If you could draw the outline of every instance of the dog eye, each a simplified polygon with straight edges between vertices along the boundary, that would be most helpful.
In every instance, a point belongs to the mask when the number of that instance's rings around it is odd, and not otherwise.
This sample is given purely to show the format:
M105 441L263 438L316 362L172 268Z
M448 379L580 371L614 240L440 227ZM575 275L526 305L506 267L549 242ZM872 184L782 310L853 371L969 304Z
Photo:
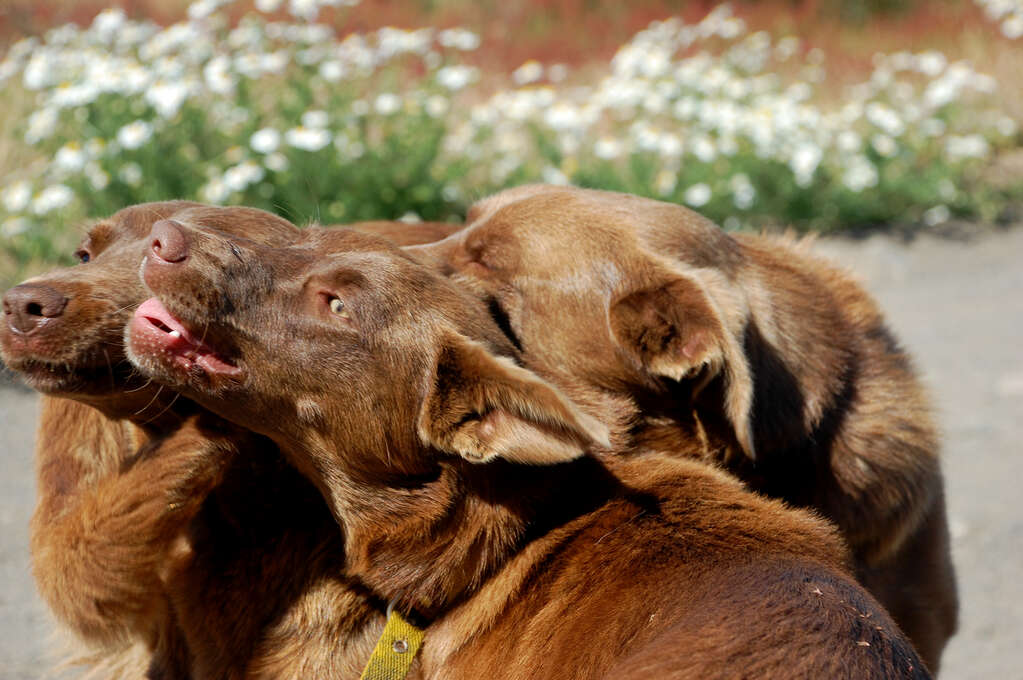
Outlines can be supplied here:
M340 299L336 297L331 297L329 301L329 307L332 313L340 315L342 314L345 307L344 302Z
M78 259L80 263L84 264L89 262L91 258L90 254L85 249L78 249L73 255Z

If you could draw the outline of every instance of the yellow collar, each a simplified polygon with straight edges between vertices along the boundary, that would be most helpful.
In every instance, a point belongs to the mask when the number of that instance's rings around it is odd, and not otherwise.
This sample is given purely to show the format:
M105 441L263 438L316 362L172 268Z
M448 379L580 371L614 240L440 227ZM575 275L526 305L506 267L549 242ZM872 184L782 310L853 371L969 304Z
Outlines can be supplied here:
M423 642L425 631L414 626L391 607L389 607L385 627L369 660L359 680L404 680Z

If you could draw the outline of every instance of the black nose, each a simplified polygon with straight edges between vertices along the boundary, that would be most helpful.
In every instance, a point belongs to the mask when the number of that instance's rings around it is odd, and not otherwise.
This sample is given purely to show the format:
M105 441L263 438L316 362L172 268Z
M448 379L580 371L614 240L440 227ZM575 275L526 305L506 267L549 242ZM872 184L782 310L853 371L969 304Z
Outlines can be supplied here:
M151 254L159 260L171 263L178 263L187 259L189 255L189 238L181 224L173 220L163 219L154 223L151 230Z
M12 288L3 296L3 309L7 322L11 329L18 333L27 334L35 330L44 319L59 317L65 309L68 298L58 291L45 285L27 283Z

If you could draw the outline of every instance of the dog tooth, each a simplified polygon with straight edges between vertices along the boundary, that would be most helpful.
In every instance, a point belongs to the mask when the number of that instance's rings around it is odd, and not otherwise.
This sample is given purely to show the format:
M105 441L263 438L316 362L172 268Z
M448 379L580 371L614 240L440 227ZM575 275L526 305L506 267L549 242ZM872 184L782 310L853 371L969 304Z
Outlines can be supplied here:
M181 337L181 335L180 331L176 330L171 330L169 334L172 337L177 338Z

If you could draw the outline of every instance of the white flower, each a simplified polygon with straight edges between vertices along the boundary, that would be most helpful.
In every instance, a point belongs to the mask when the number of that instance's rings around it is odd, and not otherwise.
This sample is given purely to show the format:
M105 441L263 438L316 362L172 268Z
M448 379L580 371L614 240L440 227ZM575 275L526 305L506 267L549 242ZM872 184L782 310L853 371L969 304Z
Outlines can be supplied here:
M996 129L1001 135L1009 137L1017 133L1018 127L1015 121L1011 118L1007 116L1001 116L995 126Z
M882 134L875 134L871 140L871 145L878 154L883 157L889 158L895 155L898 149L896 142L889 136Z
M655 190L662 196L667 196L673 192L677 185L677 174L666 169L660 171L655 179Z
M12 217L5 220L0 226L0 234L7 237L12 237L28 230L33 225L28 219L21 217Z
M74 197L73 191L65 185L58 184L46 188L36 196L31 205L32 212L38 215L43 215L64 207L68 205Z
M945 68L947 64L947 58L940 52L932 50L917 55L917 69L923 74L933 78L940 74Z
M741 210L747 210L752 207L756 199L756 190L747 175L743 173L738 173L732 177L729 183L733 196L733 201L736 207Z
M423 220L418 214L413 211L408 211L397 220L406 224L414 224L421 223Z
M444 115L447 111L449 106L448 101L445 97L438 95L433 95L427 99L425 106L426 113L434 118L438 118Z
M100 93L100 89L90 82L80 83L81 84L71 85L63 84L51 91L49 103L59 109L64 108L70 108L82 106L93 102ZM128 91L129 87L124 89Z
M199 0L189 5L187 12L188 17L193 20L201 20L213 14L221 5L226 4L225 0Z
M29 116L25 137L25 141L29 144L35 144L50 137L55 131L58 121L58 115L57 110L48 107L39 110L33 113Z
M697 208L704 206L712 199L712 191L708 184L702 182L693 185L688 188L683 195L683 199L685 203L692 207Z
M272 13L277 11L283 3L283 0L255 0L254 5L257 10L264 13Z
M467 51L475 50L480 44L480 38L474 33L468 30L460 28L453 28L440 31L438 39L442 46Z
M301 121L301 125L310 128L326 128L329 121L327 112L322 110L310 110L302 114Z
M802 143L795 149L789 162L789 166L793 173L797 185L804 188L812 183L813 176L823 156L821 148L814 143Z
M118 176L121 181L131 186L137 186L141 184L143 177L143 173L141 168L136 162L129 162L122 167L118 172Z
M801 42L799 38L794 36L785 36L779 40L775 48L775 53L778 60L784 61L793 56L798 52Z
M951 216L951 212L947 206L943 205L937 205L924 212L922 218L924 223L929 226L934 226L948 221Z
M170 81L158 80L149 87L144 96L146 101L153 106L159 115L164 118L171 118L177 113L184 102L188 97L191 89L188 83L182 80Z
M716 158L717 152L714 143L709 137L700 135L694 140L691 146L692 153L696 158L705 163L710 163Z
M453 91L460 90L474 80L476 74L475 69L465 66L455 65L442 68L436 74L437 81L441 86Z
M0 195L0 202L1 200L7 213L14 214L19 213L27 208L32 198L32 189L29 182L22 180L6 187Z
M1023 11L1005 20L1001 25L1001 31L1006 38L1013 39L1017 39L1023 36Z
M204 201L214 204L222 204L230 195L230 191L224 181L219 178L213 178L199 191Z
M986 140L978 134L973 134L964 136L951 135L946 141L945 153L950 160L958 160L975 158L980 159L985 158L989 152L989 146Z
M345 68L343 64L336 60L328 60L321 63L319 69L319 73L322 78L327 81L333 83L339 82L345 76Z
M543 76L544 68L537 60L529 60L524 63L512 73L512 79L516 85L520 86L539 81Z
M662 156L669 157L674 157L681 156L683 151L683 146L682 142L677 135L670 133L665 133L660 136L659 145L659 151Z
M377 112L382 115L391 115L399 111L402 104L402 100L398 95L391 93L383 93L378 95L374 103L374 107Z
M234 192L241 192L249 186L262 180L265 175L263 167L251 161L245 161L230 168L224 173L223 180L229 191Z
M856 155L847 162L847 168L843 178L843 183L850 191L858 193L867 188L873 187L877 185L879 178L876 167L864 155Z
M111 8L103 11L96 15L89 30L97 35L103 42L109 42L115 35L119 33L126 23L126 16L124 11L120 8Z
M295 17L310 22L316 19L320 9L317 0L289 0L288 11Z
M54 61L53 56L49 50L41 50L29 60L24 69L22 78L24 86L30 90L39 90L53 85L58 72L57 65Z
M569 181L568 177L558 168L551 166L547 166L542 170L541 175L542 178L545 183L559 185L567 185Z
M153 129L151 124L142 120L138 120L134 122L124 126L117 133L116 138L121 147L129 150L136 149L144 145L151 137L153 133Z
M54 165L65 172L76 172L80 170L84 167L86 161L86 157L80 145L76 142L70 142L60 148L56 153L54 157Z
M622 152L622 145L618 140L606 136L599 139L594 146L594 154L599 158L606 160L611 160L620 156Z
M277 150L281 141L281 134L274 128L267 127L259 130L250 137L250 145L252 149L258 153L264 154L268 154Z
M264 160L264 164L267 169L276 172L283 172L287 170L289 166L288 158L278 151L267 155Z
M234 90L236 82L234 77L231 72L231 60L228 56L221 55L209 61L206 65L203 70L204 79L208 88L213 92L219 94L231 94Z
M320 128L308 128L300 126L286 131L284 138L290 146L307 151L317 151L323 148L329 144L331 140L331 134L327 130Z
M892 137L897 137L904 132L905 126L898 113L889 107L877 101L868 104L865 110L865 115L868 120L887 134Z
M845 153L854 153L860 150L862 143L860 136L854 132L849 130L845 130L840 133L836 139L836 148Z
M88 162L85 168L85 172L90 184L95 191L101 191L109 185L110 177L96 162Z
M566 103L559 103L547 110L544 116L544 121L548 126L557 131L565 132L574 130L580 127L582 120L579 110L575 107Z

